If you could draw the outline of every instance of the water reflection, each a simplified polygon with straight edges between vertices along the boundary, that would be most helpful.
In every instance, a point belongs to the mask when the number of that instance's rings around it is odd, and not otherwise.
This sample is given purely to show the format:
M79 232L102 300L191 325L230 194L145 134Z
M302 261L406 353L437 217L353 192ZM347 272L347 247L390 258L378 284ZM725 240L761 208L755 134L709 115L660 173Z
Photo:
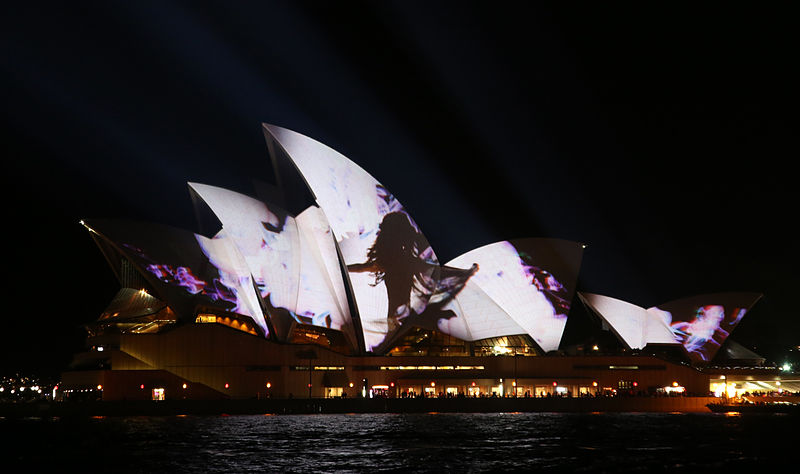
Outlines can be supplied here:
M731 417L714 414L569 414L543 413L441 414L341 414L331 415L120 417L73 419L0 420L2 432L17 434L3 447L10 462L38 467L81 468L85 471L146 472L328 472L401 471L424 472L445 471L470 472L528 470L573 472L694 471L702 469L778 466L791 441L780 434L794 431L797 417L765 415Z

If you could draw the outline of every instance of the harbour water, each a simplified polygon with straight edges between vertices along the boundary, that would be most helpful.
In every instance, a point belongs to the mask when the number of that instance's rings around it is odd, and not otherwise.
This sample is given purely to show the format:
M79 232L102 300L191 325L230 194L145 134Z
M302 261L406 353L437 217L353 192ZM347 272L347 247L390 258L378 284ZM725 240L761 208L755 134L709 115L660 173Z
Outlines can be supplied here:
M86 417L0 419L3 466L38 472L53 469L82 472L468 472L526 471L565 472L736 472L777 467L782 472L800 472L797 461L798 417L778 414L652 413L465 413L379 414Z

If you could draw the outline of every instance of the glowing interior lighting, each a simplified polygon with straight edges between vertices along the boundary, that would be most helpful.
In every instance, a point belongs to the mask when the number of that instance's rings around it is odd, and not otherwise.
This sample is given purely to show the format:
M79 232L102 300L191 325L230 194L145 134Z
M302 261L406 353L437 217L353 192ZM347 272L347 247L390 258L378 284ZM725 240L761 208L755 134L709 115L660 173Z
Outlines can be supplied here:
M102 390L103 388L103 386L99 384L97 386L97 390Z
M271 383L269 382L266 383L266 388L271 388ZM352 383L350 385L352 388Z
M185 383L183 383L182 386L183 389L186 389L187 388L187 384Z

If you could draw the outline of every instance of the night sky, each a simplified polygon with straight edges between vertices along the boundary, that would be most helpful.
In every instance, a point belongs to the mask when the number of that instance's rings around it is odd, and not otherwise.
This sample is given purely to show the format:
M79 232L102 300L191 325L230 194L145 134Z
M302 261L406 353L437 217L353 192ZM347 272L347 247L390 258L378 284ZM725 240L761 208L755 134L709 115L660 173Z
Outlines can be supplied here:
M0 358L3 372L59 372L83 343L82 325L97 318L119 286L80 218L133 218L197 230L186 182L195 181L252 194L252 180L274 181L260 125L264 121L302 133L334 148L368 171L397 196L421 227L442 262L494 241L525 237L555 237L587 243L577 290L602 294L647 307L683 297L720 291L756 291L765 294L731 336L776 363L799 341L797 219L798 93L796 16L752 3L745 8L655 5L539 4L521 8L522 2L233 2L103 2L38 2L7 8L0 17L0 73L5 223L5 295Z

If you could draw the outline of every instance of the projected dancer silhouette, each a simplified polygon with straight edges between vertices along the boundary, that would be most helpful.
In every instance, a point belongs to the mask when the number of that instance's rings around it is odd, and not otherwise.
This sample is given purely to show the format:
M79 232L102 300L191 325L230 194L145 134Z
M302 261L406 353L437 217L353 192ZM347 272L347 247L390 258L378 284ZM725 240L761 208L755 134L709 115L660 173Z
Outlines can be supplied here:
M389 333L398 328L403 319L415 314L411 300L413 290L426 301L434 291L438 291L436 277L440 267L436 262L425 258L426 254L430 251L427 243L404 212L396 211L385 215L380 225L374 242L367 254L367 260L362 263L347 265L350 272L371 272L375 278L374 286L383 281L386 287L388 301L387 320ZM477 265L468 270L464 270L465 274L460 286L477 270Z

